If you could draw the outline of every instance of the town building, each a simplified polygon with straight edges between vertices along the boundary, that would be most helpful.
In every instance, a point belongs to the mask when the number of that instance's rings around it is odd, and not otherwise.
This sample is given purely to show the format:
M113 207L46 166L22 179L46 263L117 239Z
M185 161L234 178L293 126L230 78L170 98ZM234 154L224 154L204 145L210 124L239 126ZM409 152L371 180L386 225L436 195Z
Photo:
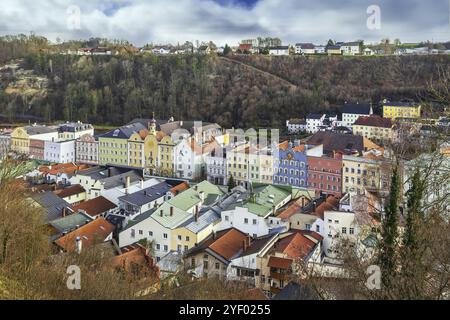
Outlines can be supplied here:
M362 51L361 52L362 44L361 42L346 42L344 43L340 43L341 50L344 55L361 55Z
M315 54L316 52L316 47L314 44L310 43L297 43L295 46L295 53L298 54Z
M89 134L85 134L76 140L75 145L75 150L76 162L88 164L93 165L98 165L99 161L99 146L98 137Z
M382 141L387 142L392 140L393 136L393 124L390 118L384 118L374 115L366 117L359 117L353 125L352 127L354 135L360 135L368 139L376 141Z
M421 105L415 103L395 102L385 102L383 105L383 117L392 119L403 118L411 118L416 119L421 117Z
M72 163L76 161L75 152L75 140L56 141L50 140L46 140L44 146L44 160L53 163Z
M299 133L302 132L306 131L307 127L307 124L305 120L299 119L290 119L292 120L287 120L286 123L287 131L291 134Z
M30 151L30 139L37 140L47 141L58 140L58 132L57 128L34 124L28 126L15 128L11 134L11 151L25 155L29 155Z
M359 117L368 116L372 115L373 113L373 109L371 105L369 104L347 104L343 106L342 111L342 125L351 128L353 124L357 121Z
M307 156L308 187L315 190L318 194L322 192L329 194L338 196L342 194L342 154L337 153L332 157L326 157L328 156L319 157Z
M381 163L383 159L382 155L380 153L379 157L359 157L344 155L342 161L343 168L342 175L342 188L343 192L359 195L364 195L368 191L376 192L382 190L381 171Z
M309 114L306 118L306 132L314 134L315 133L319 131L320 131L320 127L322 126L326 116L325 114Z
M135 124L130 124L111 131L98 137L99 145L99 165L115 165L128 166L128 141L133 134L138 133L147 128L140 123L133 123Z
M273 182L274 184L287 185L304 188L308 186L307 177L307 157L306 146L302 145L294 147L293 144L286 141L286 142L280 144L278 150L274 154L279 156L274 161L274 171Z
M80 203L81 202L86 200L86 190L80 185L73 185L67 188L54 191L55 194L67 202L72 205L76 205Z
M81 122L68 122L59 126L59 139L62 140L75 140L80 138L85 135L88 135L93 136L94 134L94 129L92 125L90 124L85 124Z
M41 160L42 162L45 158L45 142L44 140L34 139L30 139L29 142L29 154L28 154L30 159Z

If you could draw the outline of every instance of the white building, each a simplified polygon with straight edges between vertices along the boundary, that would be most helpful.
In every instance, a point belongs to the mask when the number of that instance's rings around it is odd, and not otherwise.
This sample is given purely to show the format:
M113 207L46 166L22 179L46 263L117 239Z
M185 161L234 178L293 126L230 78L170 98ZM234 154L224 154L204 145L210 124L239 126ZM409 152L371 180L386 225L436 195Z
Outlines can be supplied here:
M289 46L279 46L277 47L273 47L269 48L269 55L280 56L288 56L289 54Z
M193 139L182 139L174 148L175 172L178 178L193 180L201 177L204 165L203 158L203 148L196 143Z
M313 134L318 132L320 127L322 126L326 116L325 114L309 114L306 118L306 131Z
M342 51L344 55L360 55L361 53L361 42L347 42L349 43L344 43L340 44L341 46L341 51Z
M88 135L93 136L94 134L94 129L92 125L90 124L85 124L79 121L77 122L68 122L59 126L59 139L62 140L74 140L78 139L84 135Z
M316 52L315 45L311 43L297 43L295 46L295 53L298 54L306 54L304 55L311 54L315 54Z
M218 148L210 154L205 157L207 180L212 183L218 185L227 185L228 181L227 158L227 148Z
M367 104L345 104L342 110L342 126L349 127L347 128L352 128L352 125L357 121L359 117L365 116L369 116L373 114L373 109L371 105Z
M75 162L75 140L69 140L67 141L45 141L44 152L44 160L49 162L56 163L70 163Z
M76 154L76 162L88 164L98 164L98 159L99 161L98 154L99 144L98 140L93 136L89 134L85 134L76 140L75 144Z
M292 134L301 132L306 131L307 127L306 122L305 120L297 119L286 120L286 125L288 132Z

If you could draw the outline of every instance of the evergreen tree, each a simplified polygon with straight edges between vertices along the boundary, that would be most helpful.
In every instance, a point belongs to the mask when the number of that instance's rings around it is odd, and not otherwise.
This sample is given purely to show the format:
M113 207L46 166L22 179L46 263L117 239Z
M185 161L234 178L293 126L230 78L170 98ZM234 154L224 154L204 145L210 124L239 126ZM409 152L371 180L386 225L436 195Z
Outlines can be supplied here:
M382 219L382 239L380 242L379 264L382 272L382 284L383 282L385 293L392 289L391 284L396 272L397 262L397 245L398 231L399 211L400 189L400 180L398 170L398 164L394 169L391 180L390 195L389 200L385 208L384 219Z
M229 176L227 187L228 185L229 191L230 191L237 186L236 185L236 184L232 175L230 175L230 178Z
M407 193L407 210L405 226L405 232L403 236L403 247L401 251L402 277L402 289L404 298L417 299L421 299L424 290L423 283L420 279L425 279L421 276L424 269L422 266L422 261L425 244L425 240L421 235L421 226L423 226L423 213L421 204L423 199L425 186L421 176L420 172L417 168L411 180L411 186Z
M231 53L232 51L230 47L229 47L227 43L224 48L223 55L225 55L225 56Z

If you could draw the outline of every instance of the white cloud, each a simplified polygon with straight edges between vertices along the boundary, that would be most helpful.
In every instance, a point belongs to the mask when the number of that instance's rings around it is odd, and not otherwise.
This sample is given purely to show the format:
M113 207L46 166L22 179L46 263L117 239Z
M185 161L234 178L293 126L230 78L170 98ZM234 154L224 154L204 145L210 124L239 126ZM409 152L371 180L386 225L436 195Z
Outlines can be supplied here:
M81 30L71 30L67 28L67 8L76 1L59 0L36 1L32 0L0 0L0 34L12 34L33 32L46 36L53 41L58 37L65 39L78 39L93 36L126 39L140 46L148 42L181 42L186 40L215 41L219 44L235 43L244 38L260 36L277 36L290 43L302 41L324 42L330 38L338 40L351 40L363 38L369 41L378 40L384 37L407 39L408 41L432 39L444 40L449 38L448 13L448 0L434 0L432 6L426 1L417 0L401 1L379 0L382 11L383 22L381 31L371 31L366 28L366 8L374 1L362 0L324 0L319 3L305 0L261 0L252 8L232 4L222 5L212 0L153 0L149 1L93 0L77 1L81 11Z

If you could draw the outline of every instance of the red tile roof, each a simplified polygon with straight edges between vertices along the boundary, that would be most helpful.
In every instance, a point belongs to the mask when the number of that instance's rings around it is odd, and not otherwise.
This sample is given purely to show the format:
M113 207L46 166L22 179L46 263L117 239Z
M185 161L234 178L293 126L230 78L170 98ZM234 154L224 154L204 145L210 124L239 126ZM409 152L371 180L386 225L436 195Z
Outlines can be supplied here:
M176 195L180 193L189 189L189 184L188 182L184 182L170 189L170 193L171 192Z
M82 210L84 211L88 214L93 217L95 217L117 207L116 205L102 196L101 196L94 199L83 202L71 208L75 211L73 212L79 212L77 211Z
M292 259L288 259L271 256L269 259L268 264L269 267L274 268L287 270L291 268L293 261Z
M373 116L360 116L356 121L354 124L355 125L367 126L374 127L388 128L392 128L393 124L391 120L391 119L381 117L376 115L371 115Z
M234 257L239 251L243 250L243 241L247 241L248 237L247 235L243 233L236 229L230 229L224 234L210 245L209 248L221 256L228 260Z
M98 243L104 242L107 237L112 233L115 227L110 223L101 217L88 223L81 227L69 233L55 241L55 244L67 252L74 252L76 249L76 240L78 236L81 239L83 248L91 246Z
M307 257L311 252L316 245L316 243L308 238L302 233L297 231L297 232L282 239L277 243L275 249L276 251L284 254L288 257L294 259L303 259Z
M54 194L58 195L61 198L65 198L70 196L79 194L87 191L82 187L83 186L76 184L78 185L74 185L68 188L54 191Z
M298 212L302 207L302 205L301 204L303 199L301 198L294 202L280 214L276 217L284 220L289 219L291 216Z

